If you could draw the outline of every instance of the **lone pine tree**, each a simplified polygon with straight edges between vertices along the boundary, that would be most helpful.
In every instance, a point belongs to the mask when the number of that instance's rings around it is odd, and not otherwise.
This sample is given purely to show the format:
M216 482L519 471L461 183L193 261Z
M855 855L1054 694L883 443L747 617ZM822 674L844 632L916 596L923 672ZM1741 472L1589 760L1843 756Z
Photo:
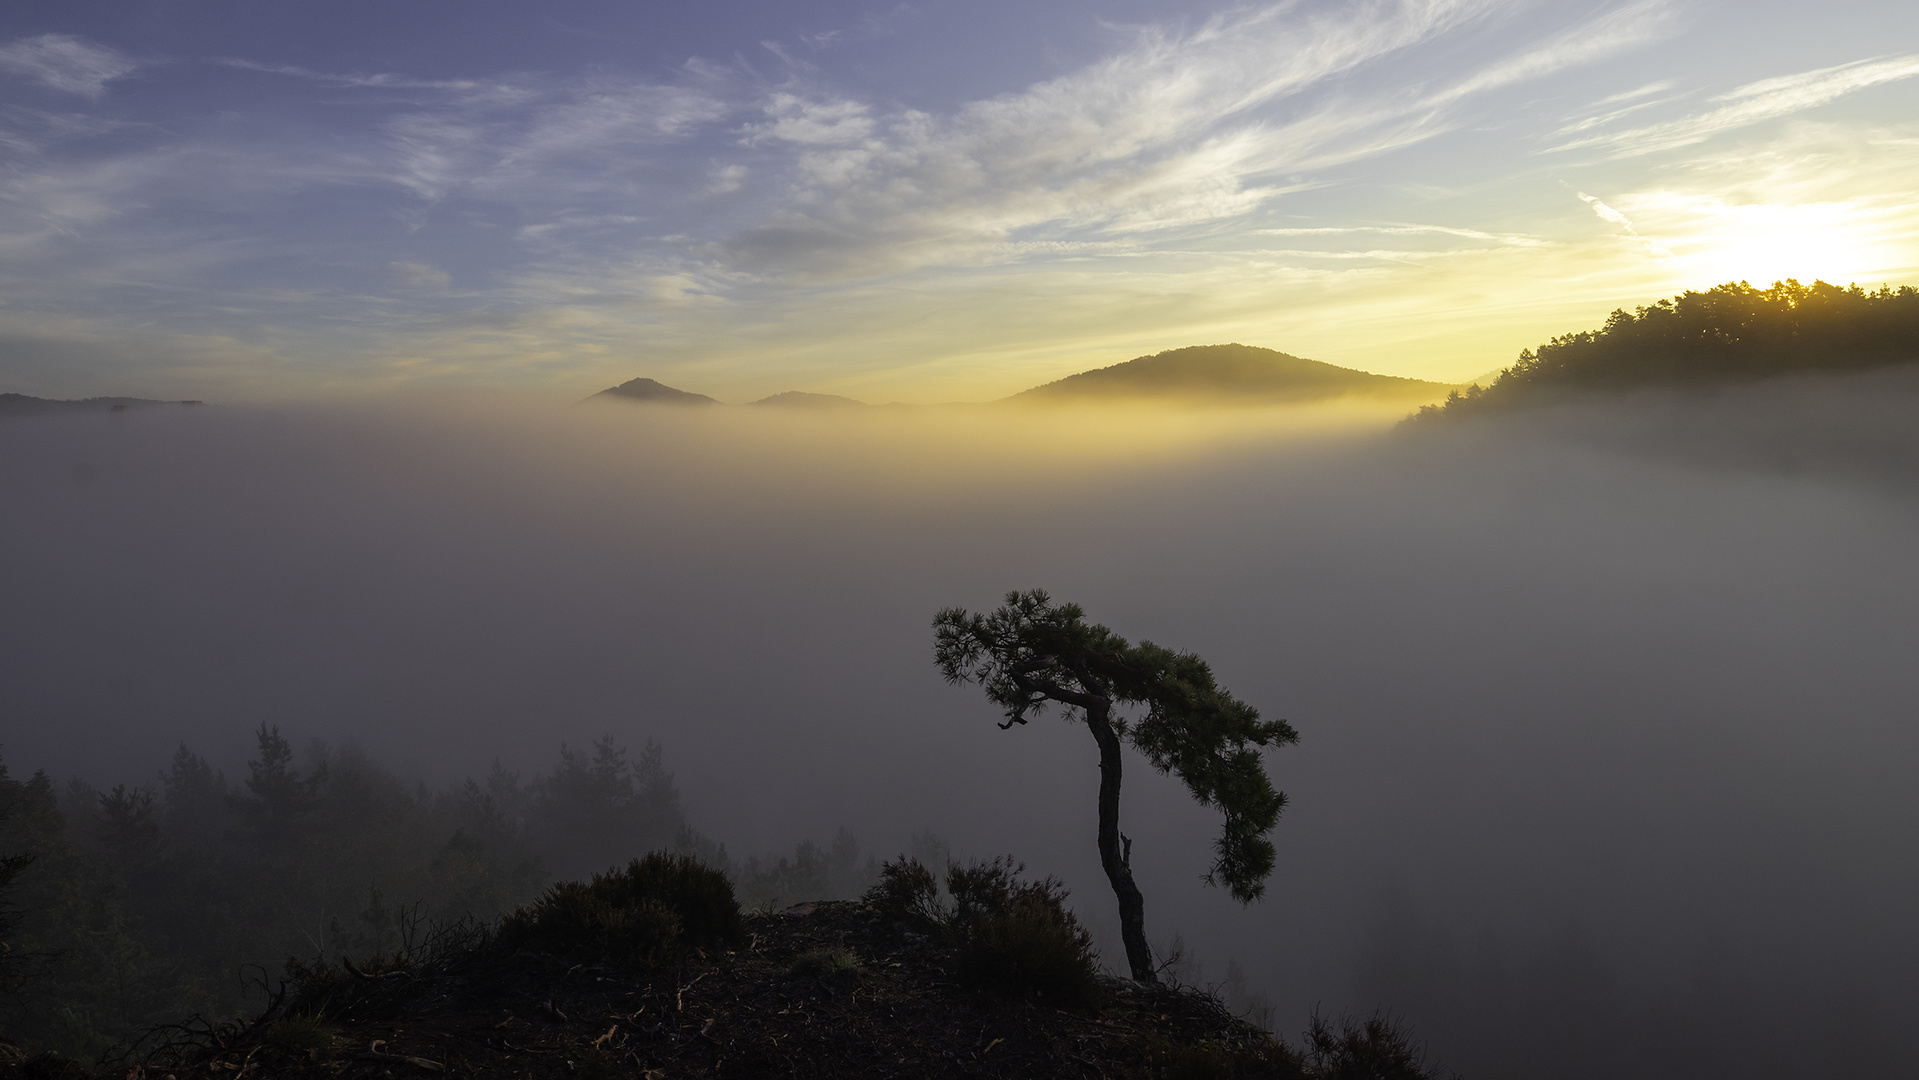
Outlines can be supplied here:
M1285 720L1262 721L1257 711L1217 686L1209 666L1194 653L1178 653L1146 641L1134 646L1105 626L1087 623L1078 604L1054 604L1044 590L1008 593L1004 606L987 615L949 607L936 615L936 662L948 683L976 682L1006 714L1003 731L1056 704L1070 720L1084 720L1100 750L1098 845L1103 868L1117 896L1122 936L1134 980L1156 983L1155 967L1144 933L1143 898L1130 872L1131 840L1118 831L1123 742L1131 742L1159 771L1176 773L1199 803L1219 807L1225 818L1207 883L1224 886L1244 905L1260 897L1275 863L1275 849L1267 837L1287 801L1264 773L1260 748L1296 743L1298 734ZM1115 712L1143 705L1144 716Z

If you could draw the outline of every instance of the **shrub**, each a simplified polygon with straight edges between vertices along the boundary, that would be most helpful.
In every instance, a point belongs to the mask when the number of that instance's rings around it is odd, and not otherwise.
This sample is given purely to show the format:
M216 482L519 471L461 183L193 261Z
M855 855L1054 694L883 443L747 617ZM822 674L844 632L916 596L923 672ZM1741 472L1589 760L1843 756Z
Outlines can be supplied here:
M595 875L590 883L565 882L552 885L537 901L508 915L502 926L502 938L511 943L537 943L553 948L594 951L619 959L643 963L661 963L685 947L733 941L745 936L740 910L727 877L688 856L655 853L630 863L626 868Z
M961 975L976 986L1021 996L1043 996L1061 1003L1084 1002L1096 987L1094 955L1090 935L1063 905L1068 892L1055 878L1021 881L1025 866L1008 857L962 865L949 863L946 880L951 906L941 905L936 878L919 860L905 856L881 865L879 881L862 899L892 923L915 926L944 938L956 950Z
M1342 1017L1337 1031L1316 1013L1305 1036L1312 1075L1329 1080L1435 1080L1440 1074L1436 1069L1428 1066L1423 1048L1413 1043L1408 1032L1390 1018L1377 1013L1362 1023Z
M985 862L976 861L966 865L950 864L946 883L954 904L953 920L961 925L977 917L1004 913L1022 887L1018 877L1026 868L1008 855ZM1031 885L1044 889L1057 888L1057 884L1051 877Z
M1067 890L1051 876L1027 883L1018 879L1025 867L1006 857L949 868L947 882L955 906L948 922L958 942L961 974L977 985L1009 994L1043 996L1060 1003L1086 1001L1095 989L1095 965L1090 935L1064 906Z
M1003 912L979 918L971 924L962 956L966 973L981 984L1015 993L1031 993L1061 1001L1081 1001L1091 995L1094 975L1090 935L1051 898L1030 894L1016 897Z
M888 861L881 864L879 881L865 893L862 899L888 921L932 929L943 923L946 917L939 906L937 882L932 873L917 859L902 855L897 861Z
M510 940L523 935L558 948L585 949L618 959L649 963L660 962L679 947L683 937L681 921L672 910L655 900L624 901L608 896L609 891L595 888L603 880L597 875L592 885L575 882L558 882L531 906L509 916L505 932Z
M1262 1045L1242 1046L1223 1046L1203 1043L1195 1046L1170 1047L1150 1059L1162 1064L1164 1080L1307 1080L1308 1076L1296 1054L1276 1039Z

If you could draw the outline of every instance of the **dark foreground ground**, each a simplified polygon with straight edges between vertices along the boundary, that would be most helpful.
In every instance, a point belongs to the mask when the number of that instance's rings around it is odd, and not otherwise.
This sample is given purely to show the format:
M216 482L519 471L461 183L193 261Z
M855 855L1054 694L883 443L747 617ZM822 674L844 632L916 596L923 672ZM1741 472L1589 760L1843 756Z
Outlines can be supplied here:
M324 1020L314 1020L312 979L249 1026L164 1032L103 1074L143 1079L237 1078L626 1077L660 1080L682 1077L1326 1077L1358 1074L1311 1064L1300 1054L1196 992L1104 980L1095 1000L1070 1008L972 990L953 979L938 947L887 926L863 903L821 903L748 919L749 940L740 948L698 951L670 968L632 969L524 952L443 965L431 961L383 974L342 974L322 991ZM0 1067L0 1076L79 1076L78 1067L44 1060Z

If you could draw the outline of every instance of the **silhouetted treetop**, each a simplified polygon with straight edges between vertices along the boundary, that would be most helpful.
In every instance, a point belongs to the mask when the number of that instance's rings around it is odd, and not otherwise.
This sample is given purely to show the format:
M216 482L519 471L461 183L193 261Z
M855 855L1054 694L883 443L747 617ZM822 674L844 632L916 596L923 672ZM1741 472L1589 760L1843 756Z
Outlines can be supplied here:
M1079 604L1054 604L1043 590L1008 593L1005 605L990 613L972 613L952 607L936 617L936 663L949 683L977 682L1005 713L1007 728L1057 703L1073 720L1110 705L1144 706L1144 714L1130 718L1115 712L1109 720L1116 733L1143 753L1158 771L1177 774L1200 804L1216 807L1226 816L1209 880L1225 886L1241 903L1257 899L1274 864L1274 850L1267 838L1287 799L1274 788L1262 767L1260 748L1295 743L1299 735L1286 720L1262 720L1257 710L1217 685L1209 665L1196 654L1176 652L1145 640L1136 646L1103 625L1088 623Z
M1601 329L1558 336L1535 349L1528 349L1488 387L1452 394L1444 405L1420 409L1420 417L1452 416L1541 399L1559 392L1738 382L1800 372L1844 372L1919 361L1919 289L1908 286L1867 291L1857 285L1845 288L1819 281L1807 286L1789 278L1763 290L1741 280L1634 309L1613 311Z

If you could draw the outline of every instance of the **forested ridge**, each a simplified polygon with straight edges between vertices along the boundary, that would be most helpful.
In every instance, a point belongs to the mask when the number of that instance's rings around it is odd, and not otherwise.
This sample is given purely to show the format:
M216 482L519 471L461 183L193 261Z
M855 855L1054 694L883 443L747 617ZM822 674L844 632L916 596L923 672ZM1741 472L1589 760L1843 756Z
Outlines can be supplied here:
M0 1033L26 1050L91 1061L147 1028L196 1014L228 1018L259 1009L288 958L327 962L392 953L409 934L471 916L486 922L531 901L556 878L581 878L657 849L689 853L727 873L749 908L857 895L873 881L878 865L843 828L831 844L801 843L790 858L738 860L689 824L660 746L649 742L635 758L609 737L584 750L563 746L552 770L526 778L496 763L489 775L435 788L407 784L356 746L313 742L300 751L275 727L261 726L244 777L231 779L183 744L151 784L95 789L79 778L58 784L45 770L17 778L0 759L0 853L12 875L0 871ZM929 834L915 839L928 858L943 857L943 844Z
M1561 335L1534 349L1527 349L1489 385L1451 394L1443 404L1423 407L1416 416L1423 419L1469 415L1548 400L1583 391L1616 391L1650 387L1682 387L1746 381L1797 373L1842 373L1919 361L1919 288L1883 286L1875 291L1817 281L1808 286L1790 278L1761 289L1742 281L1682 295L1631 311L1614 310L1601 329Z

